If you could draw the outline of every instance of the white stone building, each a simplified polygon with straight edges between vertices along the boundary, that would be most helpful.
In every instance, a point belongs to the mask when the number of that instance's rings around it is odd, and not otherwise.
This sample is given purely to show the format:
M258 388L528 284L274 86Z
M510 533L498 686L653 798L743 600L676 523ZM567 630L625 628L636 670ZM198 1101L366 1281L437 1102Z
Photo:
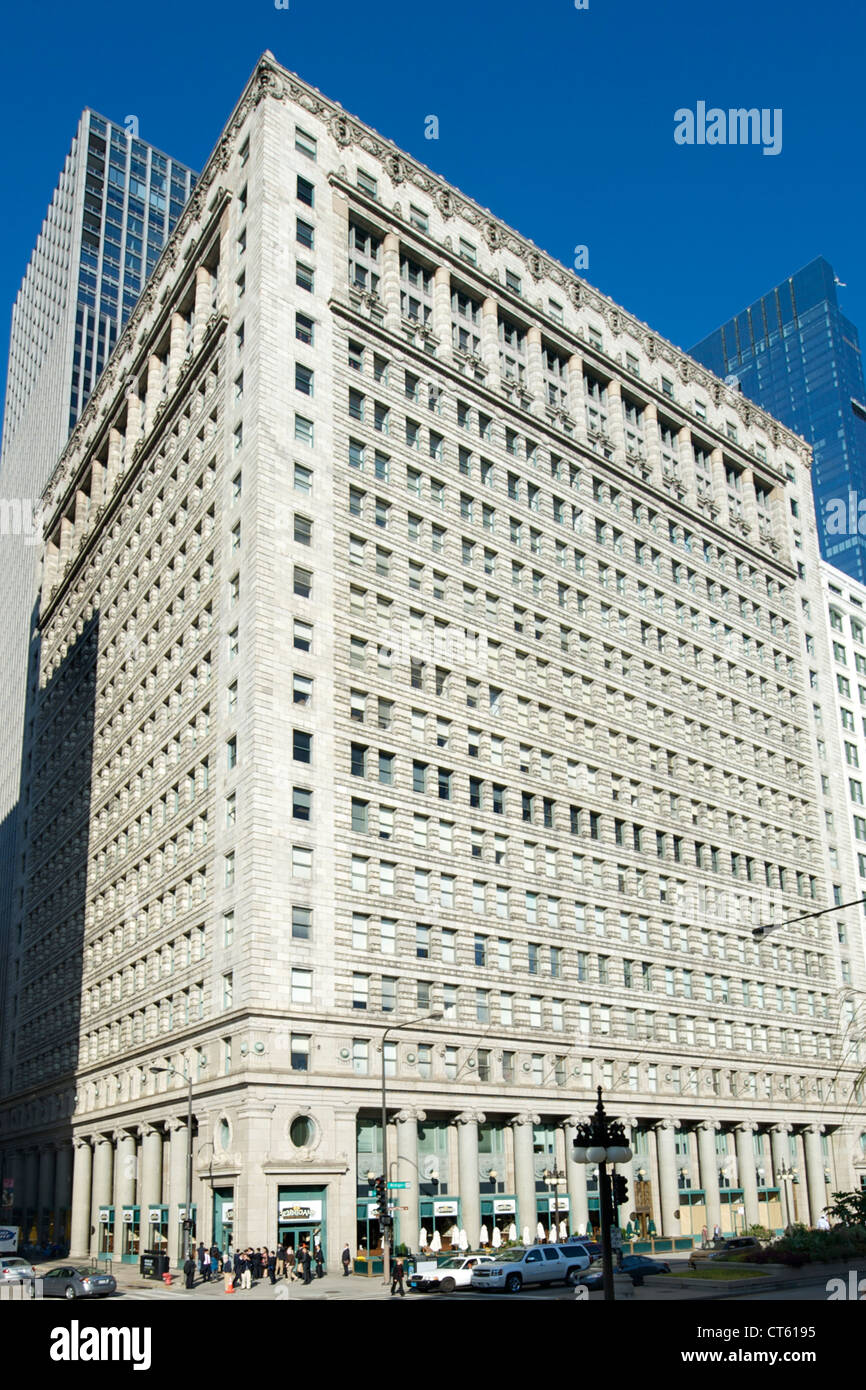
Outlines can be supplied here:
M0 1110L0 1145L22 1218L70 1204L72 1253L106 1250L129 1260L155 1242L176 1257L186 1196L186 1081L193 1080L196 1238L257 1245L319 1229L333 1261L344 1241L377 1243L368 1178L380 1173L379 1076L387 1077L399 1240L416 1247L420 1230L548 1225L555 1207L572 1230L598 1219L593 1176L570 1160L571 1130L603 1085L609 1111L628 1123L635 1153L627 1221L668 1236L817 1219L833 1190L852 1188L863 1168L853 1089L859 1068L839 1013L845 984L863 988L860 913L841 909L756 939L752 931L829 905L801 604L822 605L806 448L802 442L514 232L264 55L59 464L47 493L39 685L11 992L19 1006L11 1086Z

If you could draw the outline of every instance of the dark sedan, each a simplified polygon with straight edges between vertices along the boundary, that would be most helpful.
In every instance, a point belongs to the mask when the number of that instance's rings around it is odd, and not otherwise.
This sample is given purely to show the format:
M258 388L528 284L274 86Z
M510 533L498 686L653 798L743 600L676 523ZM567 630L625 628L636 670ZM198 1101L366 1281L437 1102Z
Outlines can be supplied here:
M115 1292L117 1287L116 1281L113 1276L95 1272L89 1269L68 1265L54 1267L42 1275L42 1292L44 1297L63 1297L70 1299L85 1297L105 1297Z
M641 1255L624 1256L620 1267L614 1265L614 1272L630 1275L633 1283L640 1283L646 1275L671 1273L669 1264ZM591 1290L603 1289L603 1271L599 1262L578 1277L578 1282Z

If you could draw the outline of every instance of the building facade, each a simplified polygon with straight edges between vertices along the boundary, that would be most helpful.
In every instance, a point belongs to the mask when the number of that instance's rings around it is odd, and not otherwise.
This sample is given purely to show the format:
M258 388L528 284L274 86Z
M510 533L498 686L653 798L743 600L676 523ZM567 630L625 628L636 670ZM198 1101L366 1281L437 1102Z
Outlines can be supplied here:
M34 625L41 523L39 501L58 458L191 191L196 177L189 169L91 110L84 110L13 308L0 463L0 579L4 596L0 625L0 694L4 713L0 752L0 989L2 985L9 921L8 889L16 856L22 742L27 728L26 703L39 665ZM0 1078L6 1064L0 1042Z
M828 262L820 256L690 349L693 356L721 377L736 376L743 393L813 444L813 490L823 558L857 582L866 582L866 504L866 444L866 393L857 329L840 311L837 293L838 280Z
M860 912L832 904L822 834L807 660L827 639L803 628L804 600L821 613L817 539L804 443L522 238L264 55L46 489L38 686L10 986L19 1021L0 1121L4 1174L21 1224L68 1221L73 1254L180 1248L187 1143L193 1144L196 1238L254 1245L320 1231L327 1253L379 1241L370 1181L382 1171L379 1078L386 1077L398 1242L494 1229L598 1225L595 1176L570 1160L572 1126L594 1106L597 1085L633 1137L629 1213L638 1230L669 1235L817 1220L833 1191L853 1187L866 1162L858 1127L860 1045L840 1018L844 976L864 987ZM186 1131L186 1079L193 1080L194 1133Z

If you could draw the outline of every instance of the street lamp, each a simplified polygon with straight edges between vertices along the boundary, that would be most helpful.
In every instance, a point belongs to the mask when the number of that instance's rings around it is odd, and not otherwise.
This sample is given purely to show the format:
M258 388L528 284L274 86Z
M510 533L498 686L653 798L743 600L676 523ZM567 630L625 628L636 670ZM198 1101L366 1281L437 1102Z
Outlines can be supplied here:
M382 1033L381 1108L382 1144L382 1168L386 1197L386 1214L383 1218L382 1225L383 1283L390 1283L390 1215L387 1211L388 1201L387 1197L389 1176L387 1154L387 1111L386 1078L385 1043L389 1033L414 1026L422 1022L432 1020L441 1020L444 1016L443 1011L437 1009L421 1017L402 1023L391 1024Z
M777 1175L780 1183L780 1192L784 1200L783 1220L786 1229L794 1225L793 1183L797 1180L797 1170L784 1161L779 1166ZM791 1185L790 1194L788 1188L789 1182Z
M186 1170L187 1174L186 1195L186 1218L183 1224L183 1236L182 1251L184 1264L189 1255L192 1230L191 1206L192 1202L192 1075L188 1070L179 1071L170 1064L164 1067L152 1065L149 1069L152 1074L171 1074L181 1076L188 1084L187 1139L187 1159Z
M575 1135L573 1155L576 1162L598 1167L603 1269L604 1301L613 1301L615 1297L614 1289L611 1238L613 1211L610 1176L606 1166L629 1162L633 1156L622 1123L609 1119L604 1109L601 1086L599 1086L597 1107L589 1122L578 1126Z
M554 1228L557 1240L559 1236L559 1188L566 1180L566 1175L555 1166L552 1170L544 1170L543 1177L549 1188L553 1189L554 1205L553 1215L554 1219Z

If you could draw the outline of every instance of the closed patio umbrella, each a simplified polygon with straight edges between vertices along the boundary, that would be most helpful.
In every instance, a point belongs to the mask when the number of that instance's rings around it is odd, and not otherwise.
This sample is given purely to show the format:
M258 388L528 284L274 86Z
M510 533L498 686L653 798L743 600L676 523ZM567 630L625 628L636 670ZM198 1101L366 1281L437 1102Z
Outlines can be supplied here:
M545 1240L545 1232L544 1227L540 1221L537 1224L536 1233L538 1240L543 1241Z
M512 1221L509 1226L508 1233L508 1237L509 1241L516 1241L517 1237L517 1230L515 1222Z
M422 1250L428 1246L428 1238L426 1228L422 1226L419 1232L419 1246Z
M465 1229L461 1228L458 1233L457 1242L459 1248L463 1253L469 1248L469 1242Z
M567 1222L563 1220L560 1222L559 1229L559 1237L561 1241L567 1239L568 1233L568 1227Z
M494 1226L492 1236L491 1243L494 1249L500 1248L502 1241L501 1231L498 1226Z
M479 1234L479 1243L482 1247L489 1244L489 1235L486 1223L482 1223Z

